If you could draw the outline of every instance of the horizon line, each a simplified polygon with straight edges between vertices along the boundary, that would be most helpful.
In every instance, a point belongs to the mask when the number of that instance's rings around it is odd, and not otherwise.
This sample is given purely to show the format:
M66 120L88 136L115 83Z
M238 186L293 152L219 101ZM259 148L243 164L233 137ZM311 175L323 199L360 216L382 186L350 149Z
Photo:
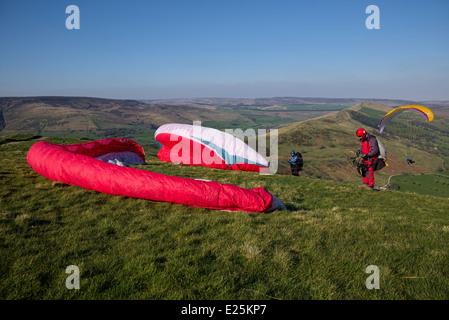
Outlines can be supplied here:
M16 95L12 96L0 96L0 99L23 98L89 98L94 99L117 100L151 101L181 100L209 99L230 99L234 100L261 99L281 99L286 98L309 99L323 99L346 100L391 100L395 101L399 100L413 102L449 102L449 100L431 100L427 99L421 100L417 100L402 98L378 98L370 97L372 98L352 97L343 97L309 96L282 96L238 97L226 97L208 96L188 97L166 98L114 98L101 96L67 95Z

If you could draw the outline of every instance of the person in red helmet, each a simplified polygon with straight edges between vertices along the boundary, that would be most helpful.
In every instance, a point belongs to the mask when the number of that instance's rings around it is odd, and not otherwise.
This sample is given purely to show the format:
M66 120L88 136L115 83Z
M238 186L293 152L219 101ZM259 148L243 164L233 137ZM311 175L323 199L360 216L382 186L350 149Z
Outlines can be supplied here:
M356 135L360 138L361 144L361 149L357 150L357 155L362 155L362 162L366 170L362 170L363 183L369 186L369 188L374 189L375 180L374 179L374 171L373 164L377 161L379 153L379 149L377 140L375 136L368 133L363 128L359 128L356 132Z

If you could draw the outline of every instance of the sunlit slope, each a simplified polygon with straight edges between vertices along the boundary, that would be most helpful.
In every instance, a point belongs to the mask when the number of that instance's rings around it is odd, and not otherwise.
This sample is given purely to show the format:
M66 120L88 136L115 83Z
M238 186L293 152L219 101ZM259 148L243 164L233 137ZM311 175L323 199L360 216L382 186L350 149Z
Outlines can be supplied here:
M382 140L388 151L388 162L389 166L378 172L376 176L379 185L386 183L389 176L402 173L417 174L435 172L444 168L446 155L445 151L449 145L449 135L441 130L442 122L448 123L447 117L432 124L433 135L438 135L441 143L437 145L438 141L429 142L425 140L421 140L414 151L415 166L408 166L405 160L405 155L409 146L405 137L396 137L386 134L378 134L377 126L382 116L393 108L388 106L369 102L364 102L353 107L318 118L292 125L279 129L279 147L280 173L288 173L289 167L287 161L290 150L300 151L303 155L304 161L304 168L303 175L331 179L339 181L348 181L359 180L359 176L347 158L354 156L355 151L360 148L360 143L355 133L358 128L362 127Z

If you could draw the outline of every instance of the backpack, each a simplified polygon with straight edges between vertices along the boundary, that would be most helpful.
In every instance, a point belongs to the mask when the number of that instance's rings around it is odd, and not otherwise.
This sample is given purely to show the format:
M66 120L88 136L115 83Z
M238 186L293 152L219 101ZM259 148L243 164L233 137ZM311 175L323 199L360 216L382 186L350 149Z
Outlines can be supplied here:
M299 172L300 170L301 172L303 165L303 160L302 156L300 152L296 152L295 156L296 155L298 159Z
M387 156L387 151L383 143L376 137L377 143L378 143L379 153L378 158L373 165L373 170L376 171L380 170L386 166L388 166L387 162L386 164Z
M376 137L378 144L379 150L379 154L378 158L383 160L386 161L387 159L387 151L383 143Z

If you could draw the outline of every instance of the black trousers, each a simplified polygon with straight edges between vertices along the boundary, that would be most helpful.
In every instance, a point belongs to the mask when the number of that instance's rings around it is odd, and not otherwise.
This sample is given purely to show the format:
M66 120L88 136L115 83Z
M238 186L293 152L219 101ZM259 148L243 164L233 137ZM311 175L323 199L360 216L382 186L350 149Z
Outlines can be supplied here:
M296 164L290 164L291 170L292 175L299 176L299 171L301 170L300 165Z

